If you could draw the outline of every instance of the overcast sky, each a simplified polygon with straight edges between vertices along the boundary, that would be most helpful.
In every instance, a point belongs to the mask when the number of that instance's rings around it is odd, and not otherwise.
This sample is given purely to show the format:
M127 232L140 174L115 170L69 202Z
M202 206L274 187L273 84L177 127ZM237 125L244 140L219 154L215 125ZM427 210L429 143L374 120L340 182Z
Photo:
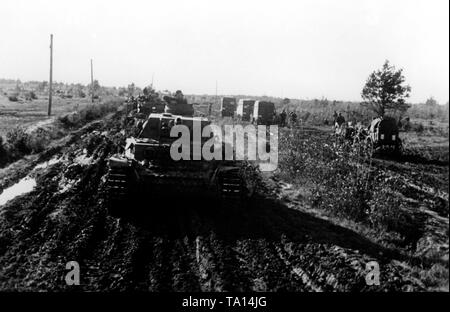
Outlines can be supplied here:
M367 77L373 70L381 67L386 58L397 67L403 68L407 81L412 87L411 102L422 102L432 95L441 103L448 102L449 95L449 0L332 0L260 1L230 0L148 1L76 0L70 1L0 0L0 77L27 80L48 80L49 56L49 34L54 33L54 81L89 83L90 77L90 59L94 58L94 75L102 85L121 86L134 82L139 86L150 84L153 74L156 89L182 90L186 93L214 93L217 79L219 94L240 94L282 96L296 98L322 98L360 101L360 92Z

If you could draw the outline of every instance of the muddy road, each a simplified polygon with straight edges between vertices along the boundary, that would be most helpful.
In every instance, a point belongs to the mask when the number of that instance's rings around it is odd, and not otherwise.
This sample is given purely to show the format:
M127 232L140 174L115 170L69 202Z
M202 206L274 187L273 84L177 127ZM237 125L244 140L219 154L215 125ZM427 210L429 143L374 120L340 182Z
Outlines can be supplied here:
M65 284L66 262L77 261L81 269L81 290L202 291L387 291L424 290L423 283L415 277L409 264L414 257L382 246L353 231L310 213L302 201L289 197L289 188L269 187L280 182L266 175L267 187L248 203L239 208L227 207L226 203L214 202L168 200L156 202L149 196L137 199L126 208L144 212L145 217L118 219L108 215L104 195L107 158L121 149L125 137L120 126L120 113L100 121L92 123L67 139L61 141L31 162L24 162L21 172L15 163L0 171L0 181L4 189L25 177L35 179L36 185L31 191L8 201L0 207L0 290L47 290L70 291L74 288ZM366 264L371 261L379 262L381 286L366 285Z

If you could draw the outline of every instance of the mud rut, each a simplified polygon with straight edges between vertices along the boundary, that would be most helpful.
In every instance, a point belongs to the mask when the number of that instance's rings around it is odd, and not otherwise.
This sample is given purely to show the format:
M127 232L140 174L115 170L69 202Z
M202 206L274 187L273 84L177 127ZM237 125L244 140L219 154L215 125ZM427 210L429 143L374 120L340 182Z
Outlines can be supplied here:
M74 290L64 283L66 262L76 260L81 266L81 286L77 290L123 290L166 291L374 291L420 289L420 283L405 277L404 267L396 264L402 257L371 242L356 233L290 207L274 198L259 196L246 206L239 209L229 209L221 203L177 203L171 199L157 203L148 198L141 198L129 206L138 205L147 212L146 217L126 220L113 218L106 211L103 192L106 170L106 159L120 147L123 138L119 127L110 127L117 122L114 118L97 125L69 144L46 156L58 158L58 162L46 168L34 171L39 186L32 192L9 202L0 209L0 289L17 290ZM381 287L365 286L365 265L370 260L379 261L381 269Z

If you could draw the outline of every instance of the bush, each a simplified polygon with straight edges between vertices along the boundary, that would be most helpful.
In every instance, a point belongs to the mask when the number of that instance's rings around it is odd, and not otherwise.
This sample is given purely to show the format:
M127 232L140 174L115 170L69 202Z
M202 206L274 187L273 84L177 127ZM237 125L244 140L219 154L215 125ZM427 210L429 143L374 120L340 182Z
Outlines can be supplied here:
M34 100L38 98L37 97L36 94L32 91L28 91L23 95L25 95L25 99L28 101Z
M17 102L19 100L18 95L19 94L12 94L8 95L8 100L12 102Z
M308 187L311 194L309 200L312 205L325 210L335 216L345 218L362 223L379 230L391 230L403 232L404 216L400 207L400 200L393 195L392 181L386 180L382 172L372 172L368 167L358 165L369 159L370 155L361 155L356 149L345 143L341 144L335 144L326 137L311 137L311 134L295 130L290 131L286 130L280 133L279 148L279 173L283 179L295 184L300 184Z
M386 230L397 230L403 222L402 223L401 203L400 199L392 194L392 190L387 187L378 187L373 193L372 197L368 203L369 208L368 215L368 220L372 227L378 228L382 228Z
M37 153L43 151L48 144L51 140L51 134L47 131L45 129L39 128L37 130L28 135L27 146L31 153Z
M28 145L28 135L25 130L21 127L15 127L6 134L6 138L8 146L8 150L9 150L12 157L15 158L21 157L22 155L30 153L31 151Z
M15 127L6 134L6 144L0 136L0 166L3 166L10 162L21 158L26 155L43 151L48 144L52 138L50 132L45 130L46 129L39 128L31 133L27 133L24 128L20 127Z
M4 145L3 141L3 137L1 135L0 137L0 167L1 167L7 163L9 159L8 153Z
M59 121L66 127L75 127L80 126L86 123L102 117L111 112L116 111L118 107L123 101L116 101L112 100L107 102L93 104L85 107L78 112L74 113L67 114L63 116L59 117Z
M412 129L416 132L418 133L422 133L425 129L422 123L416 123L412 125Z

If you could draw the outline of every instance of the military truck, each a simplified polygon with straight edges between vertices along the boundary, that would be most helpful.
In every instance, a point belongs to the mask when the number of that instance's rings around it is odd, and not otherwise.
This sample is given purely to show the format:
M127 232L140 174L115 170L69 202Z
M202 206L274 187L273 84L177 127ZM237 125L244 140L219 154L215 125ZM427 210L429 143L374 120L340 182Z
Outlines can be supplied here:
M254 108L255 100L245 99L240 99L237 106L236 113L237 117L241 119L243 121L251 121L252 119Z
M221 100L221 108L220 106L221 116L224 117L233 117L236 111L236 99L231 97L223 97Z
M374 152L377 151L393 151L396 153L402 153L402 142L399 136L399 131L397 123L395 118L386 116L384 117L380 117L373 120L372 121L368 129L368 135L366 138L366 144L368 149Z
M275 107L274 103L267 101L256 101L254 105L253 115L253 119L252 122L258 125L270 125L274 123L275 111Z

